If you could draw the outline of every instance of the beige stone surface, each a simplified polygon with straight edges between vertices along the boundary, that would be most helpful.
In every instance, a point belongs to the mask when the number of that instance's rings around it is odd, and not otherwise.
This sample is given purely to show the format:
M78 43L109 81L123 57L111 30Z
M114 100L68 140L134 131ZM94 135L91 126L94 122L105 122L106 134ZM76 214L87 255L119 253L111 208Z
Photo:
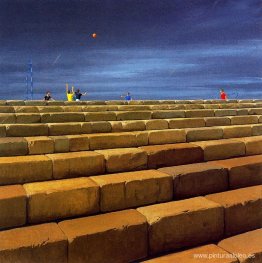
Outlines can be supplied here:
M41 122L44 123L56 123L73 122L81 122L85 121L85 117L84 113L60 112L62 113L41 113Z
M93 122L89 123L91 124L91 132L94 133L98 133L111 132L112 128L110 122L106 121L102 121L100 122Z
M249 115L248 109L237 109L237 115L240 116L245 115Z
M148 170L144 171L140 171L106 175L98 176L91 177L91 179L97 183L100 187L100 191L101 195L100 200L100 208L102 212L108 211L121 210L129 208L134 207L168 201L172 200L173 194L173 184L172 177L164 173L154 170Z
M139 208L136 210L145 216L149 225L149 253L152 255L163 252L190 246L196 246L202 243L209 242L220 239L223 235L224 225L224 217L223 208L219 205L202 197L198 197L180 201L176 201Z
M24 138L16 137L10 138L0 138L0 156L10 156L23 155L27 155L28 153L28 149L27 142Z
M147 156L146 152L140 149L134 148L121 148L117 149L101 150L95 151L98 153L103 155L106 161L106 171L110 173L129 171L139 170L146 169L147 167Z
M0 185L17 184L21 183L38 181L49 180L52 178L52 162L46 156L42 155L37 155L33 156L29 156L9 157L0 157Z
M63 263L67 262L67 239L63 233L55 223L51 223L49 224L45 224L13 229L0 232L0 262L7 263L45 263L50 262Z
M37 107L39 112L42 113L57 112L64 112L63 107L59 106L39 106Z
M245 144L242 142L232 139L223 139L219 140L206 141L198 142L194 142L194 144L199 146L203 149L204 153L204 157L205 161L215 160L224 159L245 155Z
M81 123L49 123L48 126L48 131L49 135L53 136L64 135L70 135L81 134L82 132L82 130Z
M208 117L210 118L205 118L205 122L207 127L218 126L226 126L231 124L231 122L229 118L227 117Z
M89 135L90 144L90 148L91 150L104 149L121 148L130 147L134 147L137 145L136 141L136 137L133 133L129 133L127 132L125 133L115 133L99 134L95 134Z
M252 108L248 110L248 113L251 115L262 115L262 108Z
M74 152L57 154L53 154L45 155L52 161L53 167L53 178L57 179L61 179L74 177L91 176L89 175L103 174L105 170L104 156L100 154L93 152L84 151L80 152Z
M251 116L236 116L230 117L231 119L231 124L234 125L250 124L254 124L258 123L258 118L257 116L253 116L249 115Z
M47 136L48 134L48 125L46 124L8 124L10 125L6 125L6 136L13 137L18 137L37 136Z
M184 130L180 129L171 129L167 130L156 130L148 131L149 144L153 145L160 144L166 144L173 143L186 142L186 134Z
M39 154L54 153L55 149L54 142L54 140L46 136L38 136L36 137L25 137L25 141L27 142L28 148L28 153L31 154Z
M195 164L191 164L169 167L158 169L162 172L170 175L173 177L174 191L174 199L183 199L195 196L199 196L207 194L225 191L228 189L228 176L226 168L218 165L206 163L199 163Z
M90 149L89 140L89 136L87 135L67 135L66 138L68 138L69 144L69 151L75 152L76 151L86 151Z
M64 112L82 112L82 106L80 105L74 105L74 106L72 105L70 106L64 106L62 107Z
M110 123L112 127L112 131L114 132L131 131L142 131L146 129L145 121L141 120L131 120L127 121L114 121L110 122Z
M16 115L13 113L0 113L0 123L3 124L16 123Z
M222 138L223 136L223 129L220 127L206 127L204 128L189 128L185 130L186 132L186 141L191 142L195 141L210 140L217 140Z
M206 198L215 202L223 206L225 211L225 235L228 236L234 235L262 227L262 185L258 186L254 186L215 194L207 195Z
M87 262L92 263L100 263L104 262L109 263L120 263L137 261L147 256L147 224L145 219L141 214L134 210L126 210L124 211L116 212L83 218L65 221L59 223L59 226L69 239L68 252L68 263L83 263Z
M52 221L63 218L73 217L82 215L95 213L99 211L99 186L88 178L72 178L74 179L55 180L43 182L25 184L24 187L28 198L27 211L27 218L29 223L38 223Z
M256 125L251 125L252 129L252 135L255 136L262 135L262 124L254 124Z
M69 139L65 136L49 136L49 138L53 140L54 144L54 152L57 153L69 152Z
M25 101L21 100L6 100L6 104L10 106L21 106L25 105Z
M136 137L136 141L137 145L135 146L143 146L148 145L149 139L148 140L149 135L148 137L148 132L146 131L140 131L142 132L138 131L140 132L134 132L134 133Z
M179 252L174 253L144 261L142 262L145 263L238 263L238 262L237 258L236 258L225 250L213 244L209 244L211 245L207 245L195 248L189 249Z
M146 120L151 118L151 111L129 111L125 112L116 112L117 120Z
M116 119L116 113L114 112L88 112L86 113L85 114L85 121L115 121Z
M241 138L237 139L245 143L246 147L246 154L249 155L253 155L262 154L262 136L252 136L254 137L249 137Z
M23 187L20 185L14 185L10 186L0 186L0 212L1 210L0 217L0 228L1 230L7 228L20 226L25 224L26 222L26 194Z
M170 129L183 128L188 128L201 127L205 127L205 122L204 118L182 118L180 119L170 119L169 122L169 127Z
M164 120L159 119L157 120L149 120L145 122L146 128L146 130L161 130L168 129L169 125L168 121L163 119Z
M17 113L15 114L16 118L16 123L41 123L41 118L39 113Z
M121 111L147 111L151 109L149 105L120 105L119 107L118 105L118 110Z
M235 236L228 238L223 240L218 243L218 246L226 250L230 253L238 255L238 259L240 263L261 263L262 261L262 229L256 229L258 230L251 231ZM250 255L250 258L245 257Z
M247 136L251 136L252 134L252 129L251 125L241 125L241 127L237 126L234 126L222 127L223 131L223 137L224 139L233 138L243 137Z
M185 116L185 111L181 110L163 110L159 111L153 111L152 114L152 119L160 119L177 118L184 118Z
M2 106L2 105L1 103L0 109L0 113L14 113L15 111L13 106Z
M232 189L262 184L262 155L258 155L254 156L251 156L234 158L225 160L221 160L212 162L213 163L223 167L227 168L229 172L229 187Z
M237 113L236 109L216 109L218 110L214 110L214 113L216 117L222 117L229 116L233 116L237 115Z
M214 110L209 110L203 109L205 110L186 110L185 113L185 117L187 118L202 117L213 117L214 115Z
M193 163L202 162L204 158L203 151L200 147L190 143L181 143L177 144L158 145L150 146L144 146L139 148L147 153L148 157L148 168L153 169L163 167Z

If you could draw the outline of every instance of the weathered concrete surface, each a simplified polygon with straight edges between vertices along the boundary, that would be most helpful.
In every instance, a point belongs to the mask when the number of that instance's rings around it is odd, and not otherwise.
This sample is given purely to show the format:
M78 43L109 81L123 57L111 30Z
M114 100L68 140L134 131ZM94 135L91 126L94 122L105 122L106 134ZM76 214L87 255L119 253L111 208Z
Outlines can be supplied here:
M54 153L55 149L55 147L54 140L46 136L38 136L36 137L26 137L25 139L27 143L28 147L28 153L31 154L41 154Z
M177 143L182 142L186 142L186 134L184 130L178 129L171 129L167 130L156 130L148 131L149 144L153 145L160 144Z
M14 138L0 138L0 156L12 156L23 155L27 155L28 153L28 147L27 142L24 138L16 137L18 138L12 137Z

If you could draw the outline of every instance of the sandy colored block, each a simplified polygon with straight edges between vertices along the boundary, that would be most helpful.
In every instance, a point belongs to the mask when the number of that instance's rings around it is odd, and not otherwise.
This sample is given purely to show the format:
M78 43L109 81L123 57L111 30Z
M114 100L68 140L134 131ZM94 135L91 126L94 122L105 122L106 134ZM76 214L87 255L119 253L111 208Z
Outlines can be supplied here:
M52 179L52 164L50 160L45 156L40 155L36 156L30 156L8 157L0 157L0 185L15 184L28 182L48 180Z
M0 186L0 209L1 213L0 214L0 229L2 229L24 225L26 222L26 194L23 187L20 185L14 185L10 186Z
M51 223L49 224L45 224L13 229L5 231L0 232L0 262L7 263L36 263L45 263L50 262L63 263L67 262L67 239L63 233L55 223Z
M237 110L235 109L216 109L218 110L214 110L215 117L219 117L232 116L236 116L237 114Z
M145 219L141 214L134 210L126 210L124 211L116 212L93 216L77 219L64 221L58 224L59 226L68 238L69 242L68 247L68 263L100 263L104 262L108 263L133 262L138 260L147 256L147 224Z
M81 123L53 123L49 124L46 125L48 125L48 129L49 135L53 136L62 135L70 135L81 134L82 132L82 130Z
M63 106L65 101L47 101L46 105L47 104L46 106Z
M252 127L249 125L242 125L241 127L237 126L222 127L223 131L223 137L224 139L231 138L236 138L240 137L251 136L252 134Z
M222 138L223 136L223 129L219 127L207 127L203 128L190 128L186 129L186 141L191 142L195 141L210 140L217 140Z
M223 207L213 202L202 197L198 197L180 201L176 201L139 208L136 210L146 217L149 227L148 229L149 233L149 253L152 255L163 252L190 246L195 246L207 242L211 242L219 239L223 236L224 224L224 218Z
M237 109L237 114L238 116L247 115L249 114L248 109Z
M186 104L185 107L186 110L203 109L205 109L204 105L198 104Z
M49 138L53 140L54 144L54 152L57 153L69 152L69 139L65 136L49 136Z
M87 112L89 113L85 113L85 121L115 121L116 119L116 113L114 112Z
M136 140L136 136L132 133L109 133L107 134L97 134L89 135L90 145L90 149L93 150L103 149L122 148L133 147L137 146Z
M82 106L82 112L97 112L112 111L116 111L118 110L118 106L116 105L100 105L98 106Z
M187 118L202 117L213 117L214 115L214 110L186 110L185 113L185 117Z
M248 113L251 115L262 115L262 108L252 108L248 110Z
M16 117L14 113L0 113L0 123L3 124L16 123Z
M251 137L248 137L240 138L237 140L244 142L246 146L246 155L251 155L262 154L262 136L255 136Z
M125 112L116 112L117 120L144 120L151 119L151 111L129 111Z
M6 125L6 136L13 137L18 137L37 136L47 136L48 134L48 126L45 124L9 124L11 125Z
M195 196L199 196L228 190L228 177L227 170L221 166L213 164L205 163L199 163L195 164L191 164L171 167L162 168L158 170L162 172L170 175L173 177L174 191L174 199L183 199Z
M205 161L215 160L224 159L245 155L245 145L243 142L232 139L223 139L219 140L207 141L198 142L194 142L194 144L199 146L203 149L204 153L204 157Z
M230 253L237 255L240 263L261 263L262 261L262 229L256 229L258 230L251 231L238 235L228 238L223 240L218 243L218 246L224 249Z
M17 113L15 114L16 116L16 123L39 123L41 122L41 118L39 113Z
M95 151L98 153L103 155L106 161L106 171L110 173L119 172L131 171L138 170L146 169L147 167L147 156L146 152L140 149L134 148L120 148L118 149L101 150Z
M84 113L72 113L64 112L62 113L41 113L41 122L44 123L56 123L73 122L81 122L85 121L85 118Z
M82 112L82 106L81 105L77 105L75 106L68 106L70 107L66 106L62 107L64 112Z
M144 261L142 262L145 263L238 263L238 260L225 250L213 244L209 245L207 245L195 248L185 250L181 252L174 253ZM220 256L221 258L218 257Z
M204 158L203 154L203 150L198 146L188 143L182 143L178 144L157 145L153 146L144 146L139 148L147 152L148 158L148 168L152 169L169 166L179 165L193 163L202 162Z
M118 105L118 110L121 111L147 111L151 109L149 105L120 105L119 107Z
M254 124L258 123L258 118L257 116L253 116L249 115L250 116L236 116L230 117L231 121L231 124L234 125L252 124Z
M262 116L259 116L259 123L261 123L262 121Z
M133 121L132 120L130 121L116 121L110 122L111 126L112 126L112 130L113 132L128 131L142 131L146 129L145 121L141 120L137 120Z
M99 211L99 186L88 178L72 178L74 179L57 180L35 183L24 184L24 188L28 197L27 212L27 219L29 223L38 223L52 221L63 218L73 217L82 215L95 213Z
M28 154L28 150L27 141L23 138L18 138L20 137L14 138L10 138L0 138L0 156L13 156L22 155L26 155Z
M85 151L89 150L89 139L88 135L67 135L66 138L68 138L69 144L69 151L73 152L78 151Z
M24 106L25 105L25 101L21 100L7 100L6 103L7 105L12 106Z
M53 166L53 179L61 179L74 177L91 176L89 175L103 174L105 171L105 165L104 156L100 154L93 152L84 151L80 152L75 152L56 154L50 154L45 156L51 159Z
M215 202L223 206L225 211L225 235L229 236L260 228L262 227L262 185L258 186L254 186L215 194L207 195L206 198Z
M205 122L204 118L183 118L179 119L170 119L169 122L169 127L170 129L187 128L201 127L205 127Z
M163 111L153 111L152 114L152 119L160 119L177 118L184 118L185 116L185 111L181 110L165 110L167 111L161 110Z
M61 112L65 111L63 109L63 107L59 106L39 106L37 107L39 112L41 113L56 112Z
M0 113L14 113L15 111L13 106L0 106Z
M178 129L171 129L167 130L156 130L148 131L149 144L153 145L160 144L176 143L181 142L186 142L186 134L184 130Z
M134 132L135 136L136 136L136 140L137 146L143 146L148 145L148 140L149 142L148 136L148 132L146 131L142 131L140 132Z
M44 106L46 105L46 101L42 100L25 100L24 103L26 106Z
M173 194L173 186L172 177L164 173L158 171L152 170L148 170L146 171L131 172L125 173L113 174L98 176L91 177L91 179L97 183L100 187L100 191L101 195L100 200L100 208L102 212L110 211L119 210L151 204L168 201L172 200Z
M28 147L28 153L31 154L39 154L54 153L55 150L54 141L50 138L46 136L39 136L37 137L26 137L25 139L27 143Z
M262 124L254 124L256 125L251 125L252 129L252 135L255 136L262 135Z
M239 104L239 108L250 108L254 107L254 103L252 101L248 101L244 103L239 103L238 106Z
M93 122L89 123L91 124L91 132L94 133L102 133L111 132L112 128L110 122L106 121L102 121L100 122ZM82 127L84 126L83 124ZM89 124L88 122L87 124Z
M167 120L163 120L159 119L160 120L149 120L145 122L146 128L146 130L161 130L168 129L169 124Z
M205 122L207 127L216 126L226 126L231 124L231 122L229 118L225 117L212 117L208 118L205 118Z
M234 189L239 188L262 184L262 155L259 155L255 156L249 156L236 158L225 160L215 161L211 163L213 163L226 168L228 169L229 181L229 185L230 189Z

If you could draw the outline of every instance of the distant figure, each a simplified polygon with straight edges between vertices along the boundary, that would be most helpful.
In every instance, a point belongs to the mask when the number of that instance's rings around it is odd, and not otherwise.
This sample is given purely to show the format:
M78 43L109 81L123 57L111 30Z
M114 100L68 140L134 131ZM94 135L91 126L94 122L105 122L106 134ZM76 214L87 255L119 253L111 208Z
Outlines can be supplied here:
M82 94L80 91L80 89L77 89L75 93L75 99L76 101L80 101L81 97L86 95L86 92Z
M223 100L227 100L227 95L223 89L221 89L220 92L220 99Z
M126 92L128 93L126 95L122 95L121 98L124 98L127 103L131 103L130 102L132 99L130 92Z
M73 101L74 97L74 88L72 85L72 90L69 90L68 88L68 84L66 84L66 90L67 100L69 101Z
M47 91L45 97L44 95L44 99L45 101L54 100L51 96L51 95L50 91Z

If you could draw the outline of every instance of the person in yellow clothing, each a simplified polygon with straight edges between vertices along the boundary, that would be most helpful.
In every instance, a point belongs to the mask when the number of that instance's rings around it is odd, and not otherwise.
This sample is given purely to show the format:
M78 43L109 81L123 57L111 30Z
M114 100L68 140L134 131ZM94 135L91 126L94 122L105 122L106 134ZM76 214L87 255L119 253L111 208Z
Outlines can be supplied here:
M70 90L68 89L68 85L66 82L66 90L67 100L69 101L73 101L74 97L74 88L72 85L72 90Z

